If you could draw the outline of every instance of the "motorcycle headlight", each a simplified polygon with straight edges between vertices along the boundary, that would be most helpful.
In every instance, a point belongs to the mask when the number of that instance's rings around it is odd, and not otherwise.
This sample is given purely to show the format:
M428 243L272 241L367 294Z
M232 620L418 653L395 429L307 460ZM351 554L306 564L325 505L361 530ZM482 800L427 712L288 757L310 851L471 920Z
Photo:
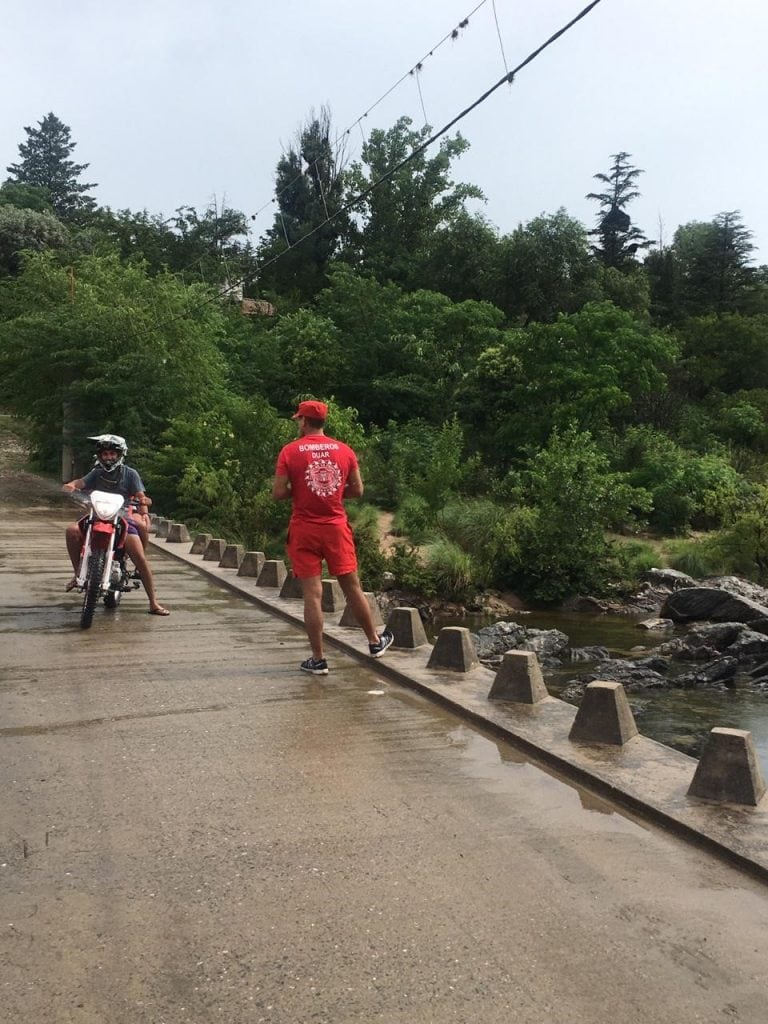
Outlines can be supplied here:
M91 503L95 513L98 518L104 520L111 520L119 511L123 504L123 500L122 496L103 493L93 493L91 496Z

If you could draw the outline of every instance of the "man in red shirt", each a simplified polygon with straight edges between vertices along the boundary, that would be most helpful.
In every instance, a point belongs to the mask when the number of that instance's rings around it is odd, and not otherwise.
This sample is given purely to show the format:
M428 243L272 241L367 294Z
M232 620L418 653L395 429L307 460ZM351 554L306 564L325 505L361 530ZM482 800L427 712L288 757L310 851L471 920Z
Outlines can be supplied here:
M338 580L350 609L365 632L371 657L381 657L393 642L394 637L388 629L378 634L374 626L371 611L358 579L356 550L343 499L361 497L364 489L355 452L346 444L325 435L324 429L328 411L326 404L318 401L303 401L292 418L297 421L299 437L283 447L278 457L272 492L274 500L292 500L292 509L287 544L287 552L294 574L301 582L304 601L304 620L313 655L300 665L302 671L325 676L329 670L323 653L322 560L326 561L329 570Z

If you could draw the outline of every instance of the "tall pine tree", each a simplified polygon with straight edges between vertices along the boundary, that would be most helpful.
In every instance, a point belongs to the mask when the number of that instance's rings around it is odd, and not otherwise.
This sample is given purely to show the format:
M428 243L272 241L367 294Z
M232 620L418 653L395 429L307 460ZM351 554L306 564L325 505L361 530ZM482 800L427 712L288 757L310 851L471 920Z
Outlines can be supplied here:
M76 219L79 214L91 212L96 204L95 200L87 194L90 189L96 187L96 183L83 183L78 180L89 164L80 165L69 159L76 145L71 139L70 129L51 112L38 122L38 128L25 126L27 141L19 145L20 162L6 167L11 177L8 181L44 188L57 215L64 220Z
M630 154L623 151L612 155L613 164L608 174L598 173L593 176L605 186L604 192L587 194L586 198L596 200L600 205L596 228L589 233L599 239L598 244L592 246L592 250L605 266L620 270L627 269L634 264L636 251L649 247L652 243L648 241L640 229L632 224L626 208L640 193L635 186L636 180L643 172L629 163Z

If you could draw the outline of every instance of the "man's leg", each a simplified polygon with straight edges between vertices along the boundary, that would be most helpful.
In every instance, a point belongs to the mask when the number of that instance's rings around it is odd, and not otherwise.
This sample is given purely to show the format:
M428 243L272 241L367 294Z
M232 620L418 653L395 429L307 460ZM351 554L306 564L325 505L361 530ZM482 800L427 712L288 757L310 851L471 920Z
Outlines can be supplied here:
M66 529L66 544L68 553L76 574L79 570L83 539L79 525L75 523L70 525Z
M151 613L163 615L170 613L157 601L152 572L144 552L140 537L135 534L127 534L125 540L125 548L138 571L149 601L149 609Z
M337 576L338 582L345 596L347 603L355 618L364 631L369 643L374 644L379 643L379 635L374 626L372 614L367 600L361 586L357 572L352 572Z
M323 636L324 618L322 608L322 583L320 575L307 578L301 578L301 583L304 602L304 622L314 660L320 660L324 659L323 646Z

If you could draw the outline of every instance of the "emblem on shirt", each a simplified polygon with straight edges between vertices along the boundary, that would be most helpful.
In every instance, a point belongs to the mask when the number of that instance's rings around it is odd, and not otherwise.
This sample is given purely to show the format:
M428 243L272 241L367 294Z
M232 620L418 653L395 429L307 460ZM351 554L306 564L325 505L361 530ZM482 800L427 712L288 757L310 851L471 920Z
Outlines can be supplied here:
M340 489L342 484L342 474L338 465L333 461L326 459L320 459L311 461L305 472L305 480L310 491L322 498L330 497Z

